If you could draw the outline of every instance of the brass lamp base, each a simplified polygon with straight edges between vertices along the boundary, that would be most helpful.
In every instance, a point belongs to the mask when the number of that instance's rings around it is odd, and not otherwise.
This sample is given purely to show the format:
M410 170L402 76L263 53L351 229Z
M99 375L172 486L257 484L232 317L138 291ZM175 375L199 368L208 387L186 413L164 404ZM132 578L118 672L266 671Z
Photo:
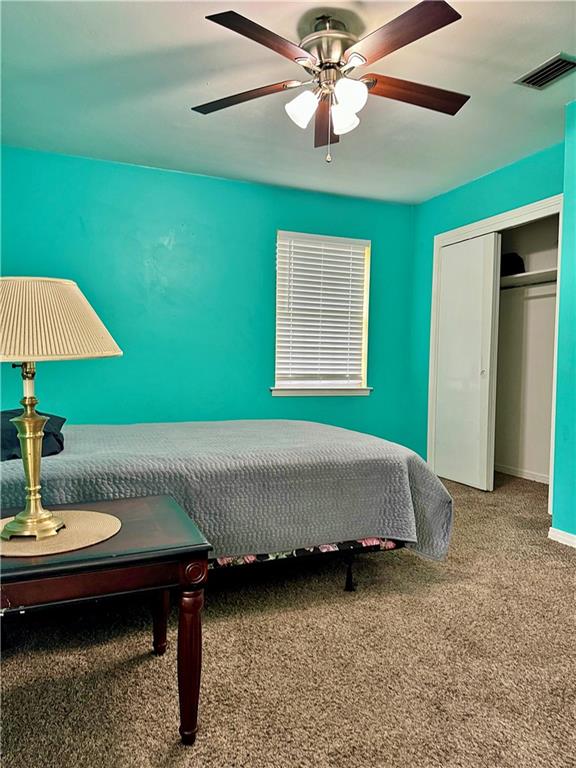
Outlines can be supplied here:
M41 513L31 515L25 510L21 512L10 522L3 527L0 533L0 537L4 540L8 540L13 536L34 536L37 540L56 535L61 528L65 527L65 523L51 512L42 508Z
M22 414L10 420L17 427L26 482L26 500L25 509L21 512L9 523L3 527L0 537L7 541L13 536L34 536L37 540L56 535L65 524L62 520L54 516L51 511L44 509L41 502L40 465L44 432L43 428L48 418L36 412L35 407L38 401L34 395L35 364L31 362L24 362L21 367L24 386L24 398L20 401L24 409Z

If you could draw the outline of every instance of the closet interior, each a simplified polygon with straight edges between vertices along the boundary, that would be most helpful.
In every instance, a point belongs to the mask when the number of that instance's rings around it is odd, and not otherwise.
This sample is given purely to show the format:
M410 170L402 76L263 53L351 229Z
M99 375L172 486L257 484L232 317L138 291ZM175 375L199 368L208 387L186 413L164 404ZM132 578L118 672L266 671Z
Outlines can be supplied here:
M495 471L544 483L549 483L550 452L552 419L554 350L556 311L556 285L558 261L559 215L553 215L501 232L501 265L497 377L495 447Z

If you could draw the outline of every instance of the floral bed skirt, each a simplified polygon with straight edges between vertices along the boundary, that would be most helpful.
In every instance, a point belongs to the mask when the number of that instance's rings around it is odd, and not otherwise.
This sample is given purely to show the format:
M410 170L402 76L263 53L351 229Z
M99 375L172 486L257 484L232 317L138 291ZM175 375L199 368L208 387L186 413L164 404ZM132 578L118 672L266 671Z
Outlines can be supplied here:
M281 552L262 554L249 554L241 556L221 557L209 561L209 568L213 569L241 565L284 559L290 559L332 552L365 552L397 549L404 546L403 542L375 537L370 537L358 540L327 544Z

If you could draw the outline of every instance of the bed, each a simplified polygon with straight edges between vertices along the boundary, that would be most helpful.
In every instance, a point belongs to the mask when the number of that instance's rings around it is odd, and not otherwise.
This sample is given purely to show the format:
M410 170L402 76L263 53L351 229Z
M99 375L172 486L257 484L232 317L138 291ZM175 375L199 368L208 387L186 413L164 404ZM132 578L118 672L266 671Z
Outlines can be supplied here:
M374 436L314 422L285 420L241 420L228 421L68 426L64 428L65 448L62 453L42 459L43 503L47 505L164 494L172 496L196 522L213 546L213 567L339 549L409 547L427 558L440 559L446 554L452 525L452 498L416 452ZM2 464L1 495L2 507L17 507L23 504L23 469L19 460Z

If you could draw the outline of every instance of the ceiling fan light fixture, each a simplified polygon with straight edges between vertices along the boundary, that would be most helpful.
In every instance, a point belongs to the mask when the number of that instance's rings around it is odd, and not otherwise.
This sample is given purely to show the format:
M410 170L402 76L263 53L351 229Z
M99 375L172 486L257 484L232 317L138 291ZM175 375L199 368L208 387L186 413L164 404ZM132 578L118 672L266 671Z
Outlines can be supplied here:
M356 114L346 106L342 104L334 104L331 108L332 125L334 134L339 136L350 132L358 126L360 121Z
M361 55L355 52L349 56L349 57L346 63L341 70L343 73L351 70L358 67L364 66L367 62L365 58Z
M342 77L337 81L334 91L338 104L357 114L366 104L368 97L368 89L366 85L363 81Z
M299 127L304 129L308 126L318 107L319 99L316 93L308 90L301 93L285 105L285 111L293 122Z

